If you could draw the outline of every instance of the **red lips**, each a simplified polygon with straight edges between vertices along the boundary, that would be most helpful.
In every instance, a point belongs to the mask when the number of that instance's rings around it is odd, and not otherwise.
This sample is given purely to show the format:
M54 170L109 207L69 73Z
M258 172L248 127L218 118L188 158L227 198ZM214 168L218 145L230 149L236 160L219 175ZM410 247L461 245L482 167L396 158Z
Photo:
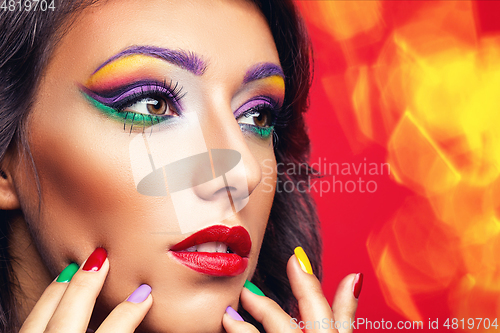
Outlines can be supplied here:
M244 272L248 264L248 258L251 248L251 239L246 229L240 226L229 228L226 226L219 225L206 228L190 236L174 246L170 250L174 257L184 265L200 273L216 276L235 276ZM186 252L186 249L190 247L209 242L219 242L224 243L235 253Z

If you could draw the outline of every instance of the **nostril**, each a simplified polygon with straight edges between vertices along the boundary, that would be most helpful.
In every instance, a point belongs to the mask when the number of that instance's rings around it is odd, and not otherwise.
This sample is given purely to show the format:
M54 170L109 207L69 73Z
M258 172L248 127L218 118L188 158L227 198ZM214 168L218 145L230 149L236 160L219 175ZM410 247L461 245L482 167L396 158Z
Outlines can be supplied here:
M231 197L235 197L237 192L237 189L234 187L225 187L218 189L213 195L214 199L220 196L225 196L229 195Z
M228 192L235 193L237 192L237 189L235 187L229 186L231 187L226 187L226 189Z

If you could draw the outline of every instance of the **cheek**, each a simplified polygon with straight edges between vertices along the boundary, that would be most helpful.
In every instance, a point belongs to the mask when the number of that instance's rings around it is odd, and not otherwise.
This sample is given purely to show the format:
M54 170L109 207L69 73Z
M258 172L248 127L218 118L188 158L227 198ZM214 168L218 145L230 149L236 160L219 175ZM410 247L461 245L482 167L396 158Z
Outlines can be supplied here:
M256 143L250 142L248 145L254 157L260 166L261 178L260 182L252 193L248 206L248 210L243 210L242 213L243 213L242 217L243 221L253 221L252 227L258 228L258 237L254 238L259 241L257 241L259 252L267 225L274 198L277 177L276 170L276 161L272 144L266 145L262 145L262 143Z
M97 246L116 247L118 238L122 244L140 242L138 234L142 231L150 236L155 231L164 231L165 226L158 223L170 220L169 213L173 211L170 201L160 197L147 197L138 195L131 171L128 144L130 140L128 133L117 131L115 123L104 121L99 117L88 117L89 109L74 109L71 117L59 117L55 122L47 113L34 111L29 141L41 189L40 215L37 208L27 209L31 227L39 240L42 252L55 260L56 266L51 268L54 272L58 272L70 261L82 262ZM25 191L30 193L27 202L37 201L36 185L31 184Z
M100 148L93 144L92 140L84 141L84 137L78 130L55 133L33 128L32 132L41 139L32 140L31 147L36 170L40 180L41 196L41 208L40 215L32 225L39 230L39 237L50 242L50 247L63 247L66 243L68 248L77 248L86 247L85 243L94 242L106 228L103 214L117 212L125 203L127 183L126 170L116 162L117 156L99 153ZM70 250L72 259L79 254ZM115 205L110 205L110 199L114 199ZM92 135L86 136L92 139Z

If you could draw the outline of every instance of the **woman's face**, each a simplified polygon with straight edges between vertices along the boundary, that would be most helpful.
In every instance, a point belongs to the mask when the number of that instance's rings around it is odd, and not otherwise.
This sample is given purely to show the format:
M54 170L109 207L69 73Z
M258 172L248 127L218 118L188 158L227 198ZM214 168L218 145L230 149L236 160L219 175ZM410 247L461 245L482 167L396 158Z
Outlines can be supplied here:
M151 285L154 303L141 328L146 331L171 332L222 332L221 320L227 306L237 307L240 292L246 278L250 279L255 268L273 200L276 174L267 172L276 168L270 127L284 97L284 87L277 50L265 19L254 5L246 1L183 0L179 1L117 1L103 2L85 9L57 46L41 82L28 123L28 140L40 182L41 193L40 212L38 208L38 192L33 176L19 171L14 176L17 191L31 234L43 258L43 263L54 276L71 262L82 263L95 248L104 247L108 253L110 271L97 304L97 312L105 314L143 283ZM214 225L235 227L236 241L225 240L224 232L211 238L204 233L196 241L175 246L192 234ZM204 252L225 251L228 244L234 254L211 255L192 253L187 255L183 250ZM246 232L250 238L252 246L244 247Z

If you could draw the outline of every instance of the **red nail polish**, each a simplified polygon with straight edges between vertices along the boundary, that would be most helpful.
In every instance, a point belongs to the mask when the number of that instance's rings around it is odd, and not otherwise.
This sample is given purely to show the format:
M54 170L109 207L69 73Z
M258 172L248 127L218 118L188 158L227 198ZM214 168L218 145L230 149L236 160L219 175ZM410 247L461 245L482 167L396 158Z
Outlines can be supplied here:
M107 256L107 253L105 249L101 248L97 248L89 257L86 262L82 270L87 271L99 271L101 268Z
M363 275L362 273L358 273L355 278L354 284L353 287L353 294L356 299L358 299L361 292L363 281Z

